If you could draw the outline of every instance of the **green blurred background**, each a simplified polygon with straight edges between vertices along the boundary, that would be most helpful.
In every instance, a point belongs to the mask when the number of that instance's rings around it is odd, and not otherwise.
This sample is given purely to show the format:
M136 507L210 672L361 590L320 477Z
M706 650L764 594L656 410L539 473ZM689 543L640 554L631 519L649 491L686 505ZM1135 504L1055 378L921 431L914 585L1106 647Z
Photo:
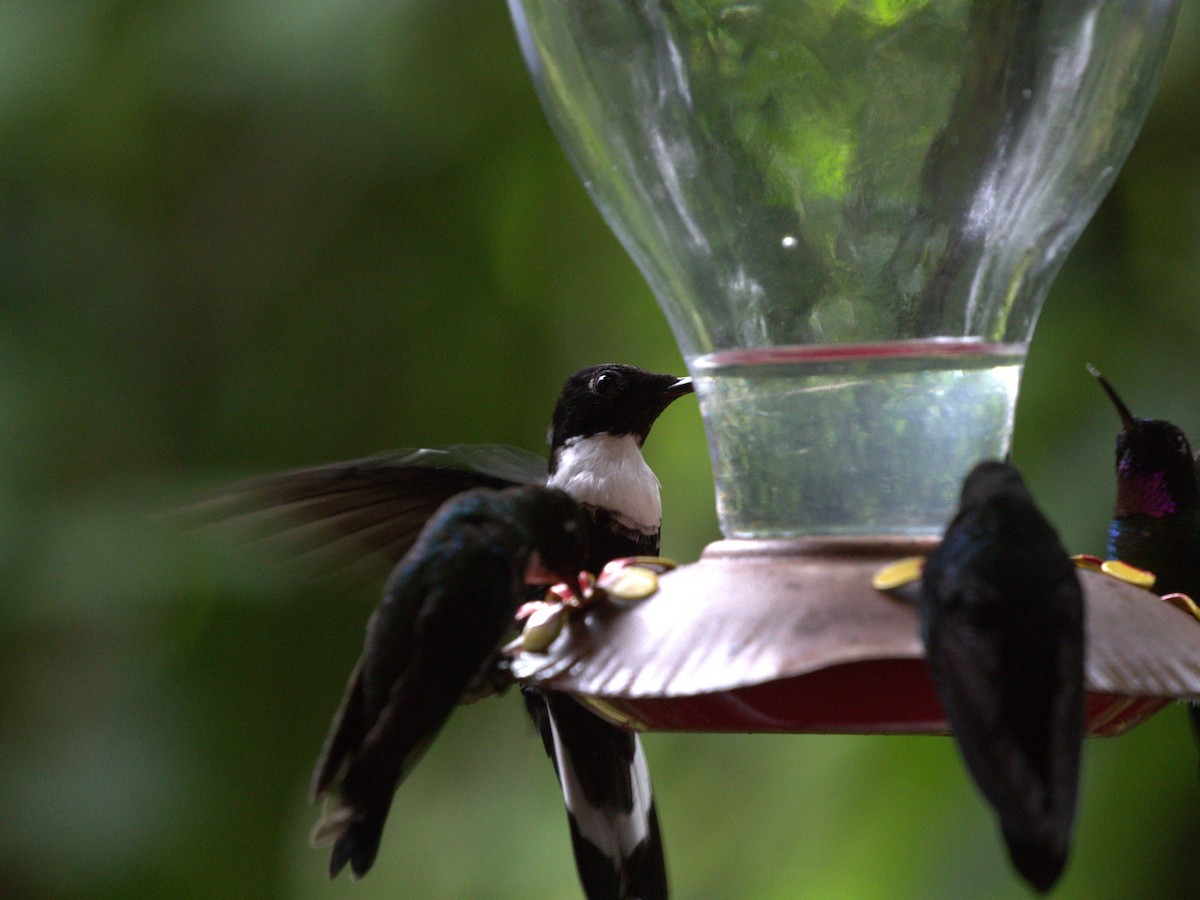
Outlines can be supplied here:
M0 5L0 812L0 897L578 897L556 784L514 696L462 709L399 795L377 867L361 885L324 880L325 853L308 849L307 778L376 596L320 587L172 530L146 514L195 488L258 472L418 445L493 440L541 450L547 414L562 378L577 367L611 359L679 373L683 365L653 300L563 160L537 106L502 4L459 0L213 0L208 3L14 0ZM990 819L944 738L647 735L676 894L682 898L1022 897ZM1018 414L1015 456L1073 551L1101 551L1112 494L1113 410L1083 368L1094 361L1142 415L1170 418L1200 436L1200 304L1200 9L1186 4L1159 98L1124 173L1056 283L1033 345ZM1174 707L1122 738L1088 741L1076 846L1059 897L1200 896L1200 784L1182 710ZM717 536L706 450L695 403L679 403L659 423L646 454L664 482L667 554L689 560Z

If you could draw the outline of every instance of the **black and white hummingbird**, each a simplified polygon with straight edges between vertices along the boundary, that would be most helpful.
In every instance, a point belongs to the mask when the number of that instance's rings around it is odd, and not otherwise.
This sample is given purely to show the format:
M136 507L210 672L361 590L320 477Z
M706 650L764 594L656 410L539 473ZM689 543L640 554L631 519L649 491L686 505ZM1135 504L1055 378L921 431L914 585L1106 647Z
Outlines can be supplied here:
M1016 469L1006 462L990 461L979 464L965 479L958 511L924 568L919 613L930 673L968 772L997 815L1011 861L1022 876L1041 893L1051 889L1065 868L1076 804L1084 723L1084 605L1078 576L1053 527L1039 511Z
M659 553L662 514L659 484L640 451L657 417L672 401L693 390L691 379L647 373L630 367L600 366L578 372L567 379L553 414L549 434L551 453L548 485L559 488L581 503L592 519L592 547L588 570L598 572L610 559ZM571 697L527 686L521 690L528 712L540 731L547 754L554 763L566 804L577 869L588 898L655 900L669 896L666 869L647 762L639 738L586 710Z
M446 448L401 451L377 457L287 472L246 482L208 505L207 518L245 515L289 522L287 540L305 545L317 561L377 559L391 565L408 549L420 528L439 505L453 495L476 486L496 488L514 484L540 484L561 489L582 505L592 523L588 571L598 572L610 559L659 552L662 513L659 483L640 451L656 419L671 402L693 390L691 379L651 373L632 366L609 364L585 368L566 379L554 409L549 430L550 460L512 448L489 445L457 445ZM576 862L583 888L588 898L666 897L666 870L646 759L638 737L603 720L567 696L527 688L522 694L559 778L567 809Z
M315 847L333 843L329 872L333 878L348 862L355 877L363 876L373 864L395 790L416 765L469 686L491 662L511 628L516 609L527 596L527 586L565 582L581 594L578 578L587 558L588 522L580 506L563 492L531 485L500 490L474 489L450 499L434 515L389 578L382 599L368 623L363 653L354 669L314 773L310 799L331 798L312 836Z
M1161 595L1182 593L1200 602L1200 469L1200 460L1194 459L1189 441L1181 428L1166 420L1135 418L1105 377L1089 365L1089 372L1097 379L1120 414L1122 425L1116 441L1117 498L1109 529L1107 549L1109 556L1155 574L1153 591ZM1200 748L1200 706L1189 702L1188 707L1193 736Z

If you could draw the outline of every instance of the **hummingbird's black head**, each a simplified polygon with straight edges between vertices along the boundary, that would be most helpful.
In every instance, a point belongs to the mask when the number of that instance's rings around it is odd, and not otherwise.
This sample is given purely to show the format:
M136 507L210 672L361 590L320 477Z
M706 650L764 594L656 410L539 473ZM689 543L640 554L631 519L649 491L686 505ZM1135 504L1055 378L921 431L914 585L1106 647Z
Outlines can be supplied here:
M1185 434L1179 427L1168 421L1134 417L1106 379L1090 366L1089 371L1100 383L1121 416L1122 426L1116 441L1116 461L1118 492L1115 516L1119 518L1129 515L1167 516L1185 510L1200 508L1200 499L1191 447Z
M1008 462L996 460L987 460L979 463L974 467L964 480L960 499L960 509L978 506L1002 494L1014 494L1029 498L1029 493L1017 469Z
M579 573L584 570L589 548L589 527L587 518L582 508L563 491L539 486L521 486L507 489L503 492L512 505L512 516L527 536L528 546L534 551L527 580L531 583L548 583L565 582L575 591L579 586Z
M569 440L605 433L616 436L633 435L641 446L659 415L674 400L693 391L692 379L651 373L633 366L606 364L580 370L566 380L552 416L549 437L552 455Z

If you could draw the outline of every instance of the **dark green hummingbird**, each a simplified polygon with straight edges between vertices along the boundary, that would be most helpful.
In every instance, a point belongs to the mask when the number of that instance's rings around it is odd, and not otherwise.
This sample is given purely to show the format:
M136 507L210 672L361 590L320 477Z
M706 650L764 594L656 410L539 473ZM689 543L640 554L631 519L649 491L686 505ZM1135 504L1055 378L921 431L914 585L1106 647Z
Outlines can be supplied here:
M1162 595L1180 592L1200 601L1200 473L1189 442L1182 429L1167 420L1135 418L1110 384L1095 368L1089 366L1089 372L1097 379L1119 412L1123 424L1116 440L1117 497L1108 535L1108 555L1155 574L1154 592ZM1188 704L1193 736L1200 749L1200 706Z
M441 506L395 569L368 624L363 653L353 672L313 775L312 799L331 799L312 837L316 846L333 845L329 871L332 878L348 863L357 878L372 867L395 791L417 763L474 680L488 668L511 627L515 611L527 595L526 585L545 585L564 580L578 592L578 575L587 558L589 525L583 509L564 492L537 486L521 486L498 491L482 488L459 494Z
M1039 892L1048 891L1058 880L1066 864L1076 805L1084 728L1084 605L1078 576L1053 527L1039 511L1016 469L1005 462L987 461L976 466L964 481L959 508L940 545L926 560L918 609L930 674L966 768L996 814L1014 868Z

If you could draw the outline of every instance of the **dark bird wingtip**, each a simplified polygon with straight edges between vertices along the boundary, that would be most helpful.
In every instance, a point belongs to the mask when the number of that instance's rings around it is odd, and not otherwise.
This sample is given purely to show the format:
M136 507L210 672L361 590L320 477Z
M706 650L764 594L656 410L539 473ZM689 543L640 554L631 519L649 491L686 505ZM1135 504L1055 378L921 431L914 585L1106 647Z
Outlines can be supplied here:
M373 850L363 846L351 829L339 836L334 844L329 863L329 878L333 879L349 864L351 881L357 881L367 874L373 863L375 854Z
M345 866L349 859L349 855L344 852L339 852L339 845L335 845L334 849L331 855L328 870L328 876L330 880L335 879Z
M364 877L373 865L376 848L365 847L357 840L353 831L348 831L335 842L331 855L329 866L329 878L333 879L349 864L351 881L357 881Z
M1073 814L1055 816L1050 819L1020 825L1002 821L1001 830L1008 855L1014 868L1023 880L1039 894L1045 894L1051 891L1059 881L1066 867L1069 856L1070 833Z
M1060 880L1066 865L1067 857L1065 852L1057 849L1009 840L1009 855L1014 867L1022 878L1039 894L1048 894Z

